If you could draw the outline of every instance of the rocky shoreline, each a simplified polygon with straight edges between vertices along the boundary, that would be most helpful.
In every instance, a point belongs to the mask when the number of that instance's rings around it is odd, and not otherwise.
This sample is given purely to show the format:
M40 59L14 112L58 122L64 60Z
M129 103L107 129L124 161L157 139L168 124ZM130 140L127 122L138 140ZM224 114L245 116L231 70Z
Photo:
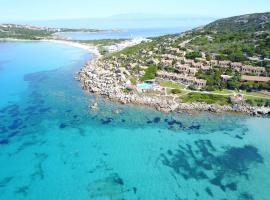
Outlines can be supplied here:
M186 111L190 112L195 111L223 112L231 112L244 113L250 115L263 115L265 116L270 114L270 107L254 107L247 105L243 105L223 106L215 104L210 105L205 103L187 103L175 102L172 97L169 97L161 95L153 95L149 94L141 93L134 91L127 93L125 89L126 89L126 83L128 80L129 72L125 69L120 67L116 67L111 63L106 60L96 58L90 61L78 72L75 78L80 81L83 89L91 93L102 96L110 100L119 102L123 104L131 104L147 106L151 107L163 112L181 112Z

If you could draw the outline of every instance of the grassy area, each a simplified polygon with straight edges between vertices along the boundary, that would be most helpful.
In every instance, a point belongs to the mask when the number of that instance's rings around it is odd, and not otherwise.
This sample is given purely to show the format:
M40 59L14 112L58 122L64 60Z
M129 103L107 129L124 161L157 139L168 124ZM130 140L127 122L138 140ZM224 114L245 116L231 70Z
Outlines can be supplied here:
M143 81L155 79L155 75L157 71L158 67L154 65L149 65L147 69L145 69L145 75L139 80Z
M188 94L181 97L182 101L185 102L191 103L194 102L204 102L208 104L214 104L227 105L229 104L229 100L228 97L224 96L211 94L193 93L188 93Z
M130 80L132 85L137 85L137 80L135 78L131 78Z
M180 89L171 89L170 93L171 92L173 94L181 94L182 92L182 90Z
M233 95L235 93L239 93L239 92L231 90L224 89L222 90L216 90L212 92L215 93L223 95L230 94L228 95Z
M178 90L184 89L184 86L171 81L165 80L160 80L159 82L161 86L175 89L180 89Z
M246 103L250 104L252 106L270 106L270 99L266 99L251 97L246 97Z
M218 94L223 95L227 95L228 93L228 96L235 94L243 94L245 96L252 96L250 97L248 98L256 98L260 97L262 98L266 98L270 99L270 95L265 94L258 92L252 92L242 91L238 91L223 89L225 90L216 90L212 92ZM255 97L251 97L253 96L257 96Z
M270 99L270 95L265 94L258 92L250 92L243 91L239 92L239 93L250 96L254 96L263 98L267 98Z

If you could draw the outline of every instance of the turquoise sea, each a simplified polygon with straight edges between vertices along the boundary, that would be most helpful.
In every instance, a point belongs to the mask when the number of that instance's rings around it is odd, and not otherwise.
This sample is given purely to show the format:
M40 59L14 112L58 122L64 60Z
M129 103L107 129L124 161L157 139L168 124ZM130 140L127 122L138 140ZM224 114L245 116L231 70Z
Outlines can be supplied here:
M92 56L83 50L68 46L43 42L21 42L13 43L0 43L0 200L116 200L268 200L270 195L270 118L259 118L233 114L188 113L176 114L166 114L142 107L126 106L110 102L83 92L78 82L73 79L75 73ZM95 101L99 101L99 110L95 112L88 110L88 104ZM121 109L120 113L116 115L115 109Z
M140 28L134 29L136 28L118 31L112 31L92 32L67 32L59 33L60 36L68 39L77 40L89 40L110 39L129 39L141 37L148 38L152 37L156 37L169 34L174 34L186 31L192 29L192 26L182 26L184 27L163 28Z

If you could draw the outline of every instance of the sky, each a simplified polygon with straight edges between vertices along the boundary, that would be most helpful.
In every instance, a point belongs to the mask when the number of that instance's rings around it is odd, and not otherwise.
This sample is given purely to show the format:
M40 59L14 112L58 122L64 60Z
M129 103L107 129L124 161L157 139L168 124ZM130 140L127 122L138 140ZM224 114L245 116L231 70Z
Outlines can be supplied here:
M105 18L111 16L122 14L129 14L140 13L166 16L170 15L177 16L197 16L220 17L225 17L258 12L270 12L270 0L0 0L0 6L1 10L0 15L0 22L13 22L27 20L44 20L67 19L94 18Z

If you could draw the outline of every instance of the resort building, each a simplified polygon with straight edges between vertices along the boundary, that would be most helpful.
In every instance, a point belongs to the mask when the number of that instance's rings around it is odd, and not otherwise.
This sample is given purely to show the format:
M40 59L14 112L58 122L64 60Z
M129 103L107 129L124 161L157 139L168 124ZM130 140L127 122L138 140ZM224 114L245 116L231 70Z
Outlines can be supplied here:
M190 75L195 76L198 70L195 68L189 68L188 73Z
M217 66L218 65L218 61L216 60L210 60L210 65L213 66Z
M207 81L202 79L197 79L195 80L195 84L198 88L202 88L206 86Z
M230 67L231 61L219 61L219 63L218 63L220 67L222 67L226 68Z
M204 58L195 58L196 63L197 62L200 62L204 64L206 64L207 60Z
M185 59L185 64L192 65L195 63L194 60L188 59L186 61Z
M201 69L203 65L201 64L203 63L198 62L200 63L192 63L192 67L199 69Z
M225 82L229 81L232 77L233 76L225 75L221 75L221 79Z
M162 59L160 63L161 66L163 67L167 67L172 65L173 61L174 60L168 60Z
M185 65L177 64L176 67L175 67L178 72L182 74L187 74L189 70L190 66L189 68L189 65Z
M265 72L265 68L263 67L255 67L248 65L244 65L246 66L242 66L241 69L241 73L246 74L255 74L259 76L260 75L264 73Z
M209 66L203 66L202 65L201 70L206 71L208 71L213 67Z
M184 56L184 52L177 48L170 47L166 49L168 51L166 52L173 55Z
M233 62L230 64L232 68L238 70L239 71L243 65L242 63L238 62Z

